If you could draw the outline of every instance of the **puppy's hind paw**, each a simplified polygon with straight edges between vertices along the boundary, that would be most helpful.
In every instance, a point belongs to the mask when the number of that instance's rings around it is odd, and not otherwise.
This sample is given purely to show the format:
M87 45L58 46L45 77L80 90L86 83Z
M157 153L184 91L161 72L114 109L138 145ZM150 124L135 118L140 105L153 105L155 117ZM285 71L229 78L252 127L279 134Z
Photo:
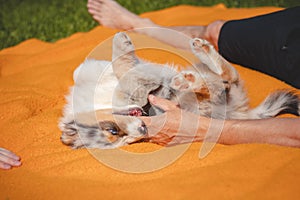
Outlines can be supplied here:
M203 52L208 53L211 51L209 50L213 48L213 46L206 40L198 38L195 38L191 40L191 47L194 52L199 52L197 53Z

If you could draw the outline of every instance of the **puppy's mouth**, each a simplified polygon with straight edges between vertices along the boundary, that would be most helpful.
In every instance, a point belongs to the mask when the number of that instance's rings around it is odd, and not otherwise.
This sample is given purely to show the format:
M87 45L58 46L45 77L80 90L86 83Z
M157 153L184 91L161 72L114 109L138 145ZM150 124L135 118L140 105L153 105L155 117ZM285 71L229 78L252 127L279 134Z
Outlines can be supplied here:
M120 109L116 110L113 111L112 114L117 115L132 116L136 117L145 116L153 116L157 115L157 111L159 111L159 113L164 113L164 111L158 107L156 107L150 104L149 100L147 103L147 104L142 107L135 106L135 107L128 108L121 110Z
M143 114L143 110L139 108L132 108L134 109L129 109L128 114L130 116L136 116L136 117L144 115Z
M126 112L122 115L134 116L136 117L145 116L155 116L156 114L156 113L153 108L154 107L150 104L149 100L148 103L146 105L141 108L137 107L133 108L131 108ZM162 109L161 112L164 112ZM159 109L158 107L155 109Z

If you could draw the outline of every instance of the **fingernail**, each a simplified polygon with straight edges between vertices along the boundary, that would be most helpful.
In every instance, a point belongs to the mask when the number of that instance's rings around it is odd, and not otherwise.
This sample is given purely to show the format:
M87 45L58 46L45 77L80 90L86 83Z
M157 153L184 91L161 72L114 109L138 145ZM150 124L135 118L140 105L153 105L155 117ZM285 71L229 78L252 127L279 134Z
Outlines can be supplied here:
M21 162L19 161L15 161L14 164L14 166L20 166L21 164Z
M13 159L18 160L20 160L20 157L16 155L13 155Z

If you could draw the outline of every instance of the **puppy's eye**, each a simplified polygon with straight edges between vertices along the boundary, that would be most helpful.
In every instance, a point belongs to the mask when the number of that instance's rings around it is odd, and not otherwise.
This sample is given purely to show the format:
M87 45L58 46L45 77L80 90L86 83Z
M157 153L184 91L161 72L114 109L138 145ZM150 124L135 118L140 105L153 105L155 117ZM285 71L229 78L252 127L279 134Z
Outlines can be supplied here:
M111 133L113 135L118 135L119 131L115 128L110 128L106 130Z

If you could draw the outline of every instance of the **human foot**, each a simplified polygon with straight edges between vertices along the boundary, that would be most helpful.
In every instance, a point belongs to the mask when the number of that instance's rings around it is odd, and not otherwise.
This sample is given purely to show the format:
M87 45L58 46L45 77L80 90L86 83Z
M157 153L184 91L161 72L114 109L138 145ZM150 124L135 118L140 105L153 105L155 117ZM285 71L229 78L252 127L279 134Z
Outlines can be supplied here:
M142 28L148 26L153 23L148 19L145 19L141 18L133 13L132 13L123 7L113 0L88 0L87 6L88 8L88 12L92 15L95 20L104 26L111 28L119 29L124 30L130 30L136 28Z

